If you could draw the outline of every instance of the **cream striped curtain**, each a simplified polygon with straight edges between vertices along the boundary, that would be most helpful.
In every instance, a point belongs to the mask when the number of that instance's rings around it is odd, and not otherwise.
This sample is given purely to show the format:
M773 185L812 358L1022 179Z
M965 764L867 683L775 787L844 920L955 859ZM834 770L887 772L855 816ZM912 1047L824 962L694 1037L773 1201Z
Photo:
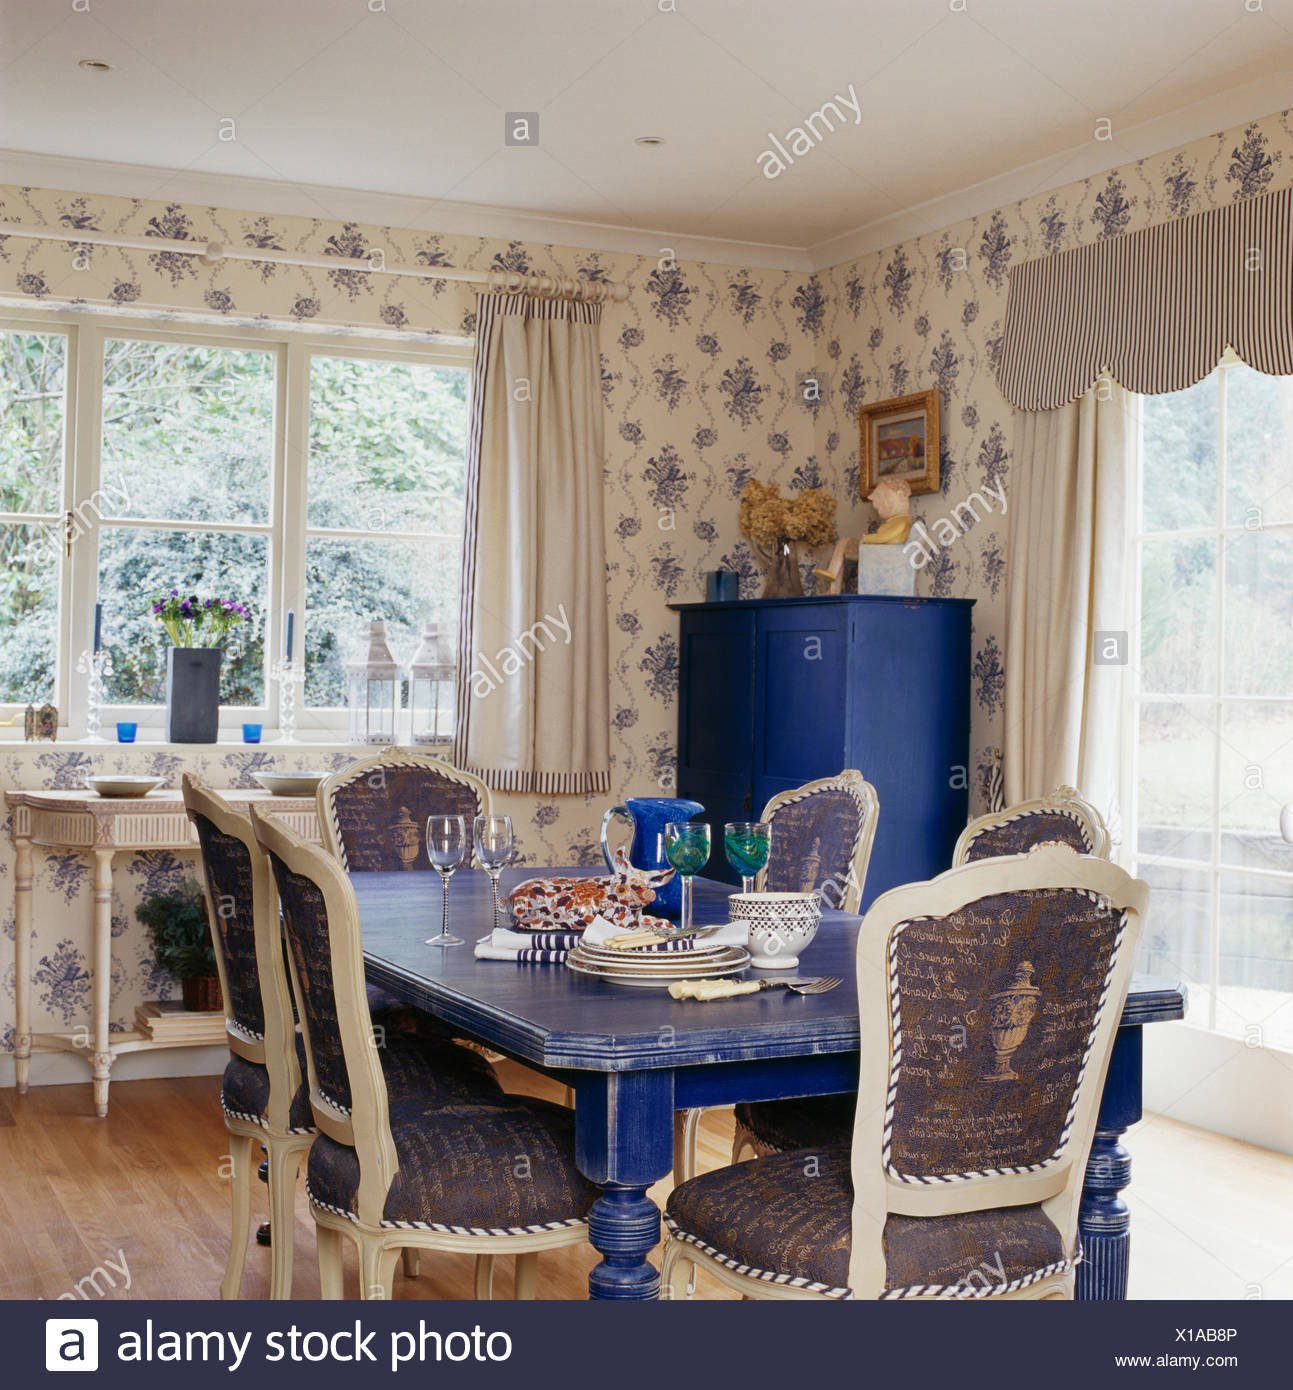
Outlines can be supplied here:
M1078 399L1104 374L1139 395L1180 391L1209 375L1229 346L1254 370L1275 375L1293 375L1293 192L1291 188L1023 263L1011 270L998 381L1006 400L1025 411L1052 410Z
M461 591L458 716L454 755L456 765L481 777L491 788L547 794L608 791L610 773L608 627L603 516L603 413L599 343L600 305L487 293L479 297L468 451L467 510Z

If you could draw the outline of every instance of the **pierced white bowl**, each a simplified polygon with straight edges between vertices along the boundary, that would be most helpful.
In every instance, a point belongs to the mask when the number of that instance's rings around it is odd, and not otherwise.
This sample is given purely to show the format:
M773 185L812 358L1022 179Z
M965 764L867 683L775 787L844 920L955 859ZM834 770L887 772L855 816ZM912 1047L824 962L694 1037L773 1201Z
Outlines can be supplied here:
M735 894L729 896L729 919L748 921L752 967L760 969L795 969L799 963L798 955L815 937L820 923L821 905L817 893L773 892L769 893Z
M284 796L313 796L319 784L328 777L329 773L321 771L301 771L299 772L253 772L253 777L262 787L273 795Z
M165 778L116 774L91 775L89 779L91 788L99 795L105 797L142 797L165 783Z

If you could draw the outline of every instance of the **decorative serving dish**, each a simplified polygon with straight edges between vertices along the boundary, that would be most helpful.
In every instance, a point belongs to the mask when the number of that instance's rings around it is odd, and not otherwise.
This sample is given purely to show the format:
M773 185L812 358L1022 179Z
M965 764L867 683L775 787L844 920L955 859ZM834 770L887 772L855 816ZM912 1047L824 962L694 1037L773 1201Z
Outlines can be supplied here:
M105 797L138 798L163 785L166 779L140 775L105 774L89 776L90 787L100 796Z
M793 969L799 965L798 953L814 939L820 923L821 903L818 894L811 892L771 892L730 895L728 899L730 919L748 921L753 967L761 969Z
M254 772L252 775L262 788L274 795L283 796L313 796L321 782L331 774L321 771L299 771L297 772Z

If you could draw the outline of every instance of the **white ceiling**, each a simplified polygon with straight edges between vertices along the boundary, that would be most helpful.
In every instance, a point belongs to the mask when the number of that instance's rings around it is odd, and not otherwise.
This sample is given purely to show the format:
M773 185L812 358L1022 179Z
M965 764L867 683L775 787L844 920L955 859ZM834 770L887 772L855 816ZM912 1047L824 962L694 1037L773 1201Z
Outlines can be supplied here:
M142 167L92 189L193 200L193 189L237 180L255 193L232 204L356 217L345 190L402 197L401 223L449 228L462 205L616 228L786 249L856 250L952 220L936 214L962 189L960 212L979 211L1221 127L1293 101L1293 0L1265 0L1255 13L1241 0L619 0L88 0L88 13L50 0L0 0L0 146L12 152ZM862 103L862 123L838 129L772 181L761 175L758 154L851 83ZM503 111L540 111L540 148L505 148ZM87 56L111 62L108 75L78 69ZM1112 121L1114 141L1092 139L1100 117ZM662 147L635 147L634 136L663 135ZM31 166L0 159L0 176ZM598 243L589 226L576 241ZM219 138L228 119L236 139Z

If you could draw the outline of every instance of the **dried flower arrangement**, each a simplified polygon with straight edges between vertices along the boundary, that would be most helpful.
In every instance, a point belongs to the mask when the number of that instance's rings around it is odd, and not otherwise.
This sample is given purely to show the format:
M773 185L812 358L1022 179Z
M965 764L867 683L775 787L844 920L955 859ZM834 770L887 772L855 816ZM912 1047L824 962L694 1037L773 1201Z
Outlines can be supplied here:
M779 486L752 479L745 486L740 499L739 528L769 571L764 597L797 595L802 593L797 550L800 542L812 547L823 545L836 539L836 499L825 488L810 488L783 499Z

